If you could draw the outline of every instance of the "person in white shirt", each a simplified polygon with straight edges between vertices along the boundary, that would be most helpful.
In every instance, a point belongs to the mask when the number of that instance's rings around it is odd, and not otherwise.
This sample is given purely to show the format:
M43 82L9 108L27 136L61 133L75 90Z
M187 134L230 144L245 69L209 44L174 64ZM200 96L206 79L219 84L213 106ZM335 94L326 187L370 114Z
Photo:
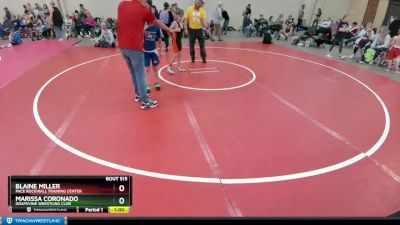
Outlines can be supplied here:
M73 22L69 15L66 15L65 19L64 20L66 32L66 38L69 39L72 35L73 26Z
M220 1L219 0L217 8L215 10L213 15L214 27L214 31L211 37L211 41L215 41L214 37L218 37L218 41L223 41L221 37L222 33L222 25L224 20L222 15L223 9L222 10L223 3Z
M391 38L389 30L387 26L383 26L381 29L381 32L375 36L375 40L374 41L370 47L367 46L365 50L366 51L370 48L374 49L376 51L375 53L374 60L369 64L372 64L383 52L388 51L391 42ZM361 63L365 62L364 61L364 56L360 62Z
M114 48L115 46L115 39L113 34L111 30L107 27L106 23L103 22L101 25L101 35L94 41L96 42L95 47L106 48Z
M360 32L357 37L357 41L356 39L355 44L353 51L353 54L350 56L348 57L351 59L355 57L359 49L362 49L369 44L371 44L375 39L375 33L372 28L373 24L372 23L368 23L366 27L362 30Z

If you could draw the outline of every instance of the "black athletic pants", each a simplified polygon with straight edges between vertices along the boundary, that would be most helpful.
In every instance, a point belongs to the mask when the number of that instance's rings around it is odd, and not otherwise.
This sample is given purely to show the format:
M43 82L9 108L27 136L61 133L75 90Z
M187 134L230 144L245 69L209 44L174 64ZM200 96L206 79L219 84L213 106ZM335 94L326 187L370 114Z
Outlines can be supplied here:
M190 51L191 59L194 60L195 58L195 44L197 39L199 42L201 54L201 56L203 60L207 58L206 57L205 42L204 34L202 29L189 29L189 35Z

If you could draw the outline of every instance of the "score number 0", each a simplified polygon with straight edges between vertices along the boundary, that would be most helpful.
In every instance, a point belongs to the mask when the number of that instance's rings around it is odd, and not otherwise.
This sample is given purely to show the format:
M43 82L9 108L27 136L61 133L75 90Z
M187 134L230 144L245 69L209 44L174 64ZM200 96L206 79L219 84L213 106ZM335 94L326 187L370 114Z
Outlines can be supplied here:
M124 192L125 190L125 186L124 185L120 185L118 189L120 192ZM119 199L119 203L120 205L124 205L125 201L126 200L122 197L120 198Z

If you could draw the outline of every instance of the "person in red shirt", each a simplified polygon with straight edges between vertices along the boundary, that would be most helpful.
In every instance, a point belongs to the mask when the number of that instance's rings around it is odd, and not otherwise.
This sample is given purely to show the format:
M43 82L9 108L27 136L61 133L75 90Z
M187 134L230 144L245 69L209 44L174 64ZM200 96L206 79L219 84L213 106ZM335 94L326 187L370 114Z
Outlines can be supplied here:
M151 5L151 1L141 0L123 0L118 7L118 27L117 29L118 33L119 47L123 57L127 64L131 74L136 95L135 100L137 102L142 102L141 109L146 110L157 107L160 104L156 101L151 100L147 94L146 88L147 86L145 77L146 75L144 63L144 54L143 50L144 46L144 29L145 23L151 23L170 33L172 33L168 27L156 19L150 9Z

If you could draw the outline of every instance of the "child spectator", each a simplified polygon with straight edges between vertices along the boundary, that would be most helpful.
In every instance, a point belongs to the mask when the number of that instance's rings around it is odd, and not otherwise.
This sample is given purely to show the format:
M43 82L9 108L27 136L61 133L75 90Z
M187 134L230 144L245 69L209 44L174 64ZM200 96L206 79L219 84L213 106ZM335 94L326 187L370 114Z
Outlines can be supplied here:
M65 25L66 33L67 40L68 39L72 36L73 25L73 21L69 15L66 15L66 17L64 21Z
M94 41L96 42L95 47L106 48L114 48L115 46L115 41L114 36L111 30L107 28L107 27L106 23L102 23L101 26L101 32L100 36Z
M155 82L155 87L157 91L161 91L161 88L158 76L158 66L160 63L159 56L159 52L157 46L157 42L161 53L162 38L161 37L161 30L160 28L156 26L151 24L147 24L146 27L144 34L144 62L146 70L147 76L147 84L151 84L150 83L150 80L148 75L150 70L150 67L152 64ZM147 93L151 93L151 86L149 85L147 87Z
M10 48L13 46L22 44L23 42L21 38L21 34L18 28L16 27L14 27L13 30L9 36L9 45L8 43L7 47Z
M172 59L170 61L169 66L167 71L172 75L174 74L173 65L176 61L178 64L178 71L181 72L186 72L186 70L182 67L181 63L181 59L182 41L184 27L183 20L184 12L182 9L178 9L177 11L176 9L176 20L172 23L171 28L171 29L173 33L173 49L174 55Z
M289 37L293 35L293 33L294 29L293 24L289 24L287 25L286 25L285 29L281 30L279 36L278 35L278 40L280 40L280 38L287 40Z

